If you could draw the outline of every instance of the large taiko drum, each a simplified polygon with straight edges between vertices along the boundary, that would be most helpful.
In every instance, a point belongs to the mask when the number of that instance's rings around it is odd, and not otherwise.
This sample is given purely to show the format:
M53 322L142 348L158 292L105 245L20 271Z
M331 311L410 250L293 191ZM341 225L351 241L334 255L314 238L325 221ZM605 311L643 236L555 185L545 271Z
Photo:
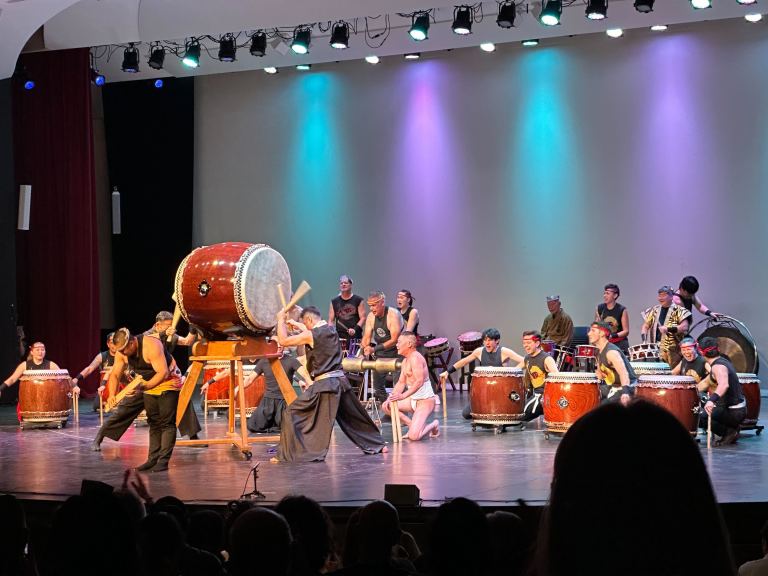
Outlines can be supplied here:
M758 420L761 406L760 385L760 381L756 374L748 373L739 373L738 376L746 401L746 417L742 424L745 427L755 426Z
M655 403L666 409L675 416L692 435L696 435L700 408L700 401L695 379L689 376L659 375L639 375L635 396Z
M206 391L206 409L229 408L229 389L231 376L227 376L211 384ZM265 393L265 381L264 376L260 375L245 389L246 413L250 414L260 403ZM208 381L221 371L230 368L230 361L208 361L203 368L204 383ZM255 371L255 365L243 365L243 374L244 380L250 377ZM236 399L236 406L240 405Z
M290 297L291 278L288 266L281 254L266 244L253 244L238 242L228 242L197 248L182 261L176 273L175 292L181 313L186 321L212 333L225 336L245 333L260 334L268 332L276 325L276 314L282 308L277 287L281 283L286 293L286 297Z
M582 416L600 404L600 396L599 381L594 373L576 372L554 372L547 375L544 386L543 401L544 422L549 432L562 433L568 430L570 426Z
M672 371L670 365L664 362L630 362L630 364L637 376L650 375L671 375Z
M524 415L525 395L523 380L523 371L515 367L477 367L472 374L472 385L470 391L470 413L474 424L501 426L511 425L520 422Z
M19 402L20 417L22 428L25 422L56 422L60 429L67 420L71 410L71 380L67 370L25 370L20 379Z

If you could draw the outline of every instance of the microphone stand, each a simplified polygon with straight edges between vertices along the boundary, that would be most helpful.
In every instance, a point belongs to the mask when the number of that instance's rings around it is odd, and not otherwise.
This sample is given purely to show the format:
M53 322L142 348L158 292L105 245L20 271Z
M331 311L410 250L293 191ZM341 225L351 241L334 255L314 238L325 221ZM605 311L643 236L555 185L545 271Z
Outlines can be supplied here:
M257 482L258 478L258 473L259 463L257 462L252 468L249 474L253 474L253 481L254 487L252 491L248 493L244 493L241 497L241 499L256 500L263 500L267 498L263 493L258 490Z

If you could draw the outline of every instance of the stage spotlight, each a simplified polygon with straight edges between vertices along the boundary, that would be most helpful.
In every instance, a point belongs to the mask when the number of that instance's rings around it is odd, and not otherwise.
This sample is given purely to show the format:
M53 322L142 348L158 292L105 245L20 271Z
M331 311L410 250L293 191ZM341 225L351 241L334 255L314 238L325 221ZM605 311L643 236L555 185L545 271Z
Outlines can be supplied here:
M236 53L237 47L235 38L230 32L220 38L219 43L218 59L223 62L232 62L236 60Z
M192 68L197 68L199 64L201 48L198 40L192 40L186 43L185 52L181 62L186 66Z
M512 28L514 25L516 14L516 6L513 1L509 0L500 4L496 21L498 26L502 28Z
M267 36L263 31L259 31L254 33L251 37L250 54L253 56L262 57L266 54Z
M271 66L264 68L264 72L268 74L277 74L278 72L278 68Z
M667 27L669 26L661 24L659 25L652 25L650 29L655 32L665 31L669 28Z
M161 79L156 79L153 84L156 89L160 89L163 88L164 84L164 81Z
M162 69L164 65L165 53L165 48L158 43L150 48L150 56L148 61L148 65L152 68L158 70Z
M290 47L294 52L294 53L303 55L308 53L311 42L311 28L297 28L294 32L294 37Z
M463 5L455 7L454 12L454 18L452 26L453 32L459 35L467 35L471 33L473 13L470 6Z
M749 22L754 23L760 22L763 18L763 15L759 13L754 13L752 14L747 14L743 17Z
M378 56L374 55L370 55L365 57L365 61L370 64L377 64L380 62L380 58Z
M635 0L634 7L637 12L644 13L648 13L653 10L654 0Z
M494 52L496 48L495 44L493 43L487 42L489 43L484 43L480 44L480 49L486 52L491 53L489 52Z
M338 49L346 49L349 45L349 27L347 23L343 21L339 21L333 25L330 43L331 47Z
M25 90L31 90L35 88L35 81L28 76L25 66L17 62L12 78L18 81L22 85Z
M430 24L429 19L429 14L423 12L412 15L412 25L409 30L409 34L415 41L422 41L428 38L428 32Z
M606 18L607 14L607 0L588 0L586 11L586 17L591 20L601 20Z
M135 47L134 43L130 43L128 47L124 51L124 55L122 65L121 67L122 71L129 73L139 73L139 52Z
M614 28L606 30L606 33L609 37L614 38L619 38L624 35L623 34L623 29L619 28Z
M555 26L560 24L560 20L562 13L562 0L547 0L543 5L543 7L539 19L541 23L547 26Z
M302 71L307 71L311 69L311 64L298 64L296 67L297 70Z
M97 86L103 86L105 83L105 76L99 73L95 68L91 68L91 81Z
M34 89L36 84L35 84L34 80L28 78L24 80L23 85L23 86L25 90L32 90Z
M522 41L522 46L527 47L533 47L538 45L540 40L536 39L530 39Z
M694 9L698 10L703 9L707 9L711 7L711 0L691 0L691 4Z
M403 56L407 60L418 60L420 57L420 53L408 53Z
M756 3L757 0L737 0L737 3L741 5L750 5Z

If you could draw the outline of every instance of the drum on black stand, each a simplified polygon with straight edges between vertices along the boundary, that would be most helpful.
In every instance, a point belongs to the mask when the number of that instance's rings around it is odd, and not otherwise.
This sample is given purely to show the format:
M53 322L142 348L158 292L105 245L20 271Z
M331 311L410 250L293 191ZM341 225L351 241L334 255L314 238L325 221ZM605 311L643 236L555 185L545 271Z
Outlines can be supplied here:
M717 339L720 353L729 358L737 372L758 374L759 360L757 352L757 348L751 333L744 323L734 318L718 314L718 319L707 317L694 325L689 331L692 335L694 330L704 324L702 332L697 335L695 339L699 340L704 337L713 337Z

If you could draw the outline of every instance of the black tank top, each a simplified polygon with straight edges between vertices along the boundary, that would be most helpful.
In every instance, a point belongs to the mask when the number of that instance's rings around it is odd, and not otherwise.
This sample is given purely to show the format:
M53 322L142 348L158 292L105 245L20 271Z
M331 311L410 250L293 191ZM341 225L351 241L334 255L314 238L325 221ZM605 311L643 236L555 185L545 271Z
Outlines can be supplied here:
M711 366L721 365L725 366L728 371L728 388L725 394L717 401L717 406L729 407L740 403L744 401L744 397L741 384L736 371L731 362L721 356L712 362Z
M131 371L135 372L137 376L141 376L146 382L156 375L156 372L150 363L146 362L143 356L143 340L146 335L142 334L137 336L138 344L136 354L127 358L128 362L128 366ZM169 352L163 347L164 354L169 370L173 360ZM153 338L151 335L149 338Z
M682 306L686 308L688 311L692 312L693 309L694 299L693 297L686 297L682 296L679 292L675 292L675 295L680 299Z
M406 329L410 315L413 310L413 306L409 306L406 310L405 312L401 312L404 322L404 329ZM419 322L417 322L413 329L414 334L418 337L418 330Z
M340 295L333 299L332 302L336 324L336 328L339 334L346 334L347 329L355 329L360 320L359 311L358 313L359 306L363 299L359 296L354 294L348 299L344 299Z
M51 369L50 364L50 360L44 359L41 364L35 364L33 360L26 360L26 370L39 370L50 371Z
M342 369L342 355L337 333L335 328L327 324L312 329L313 341L313 346L306 345L307 367L310 374L313 379L323 374Z
M629 377L630 384L635 384L637 381L637 377L628 359L622 352L620 348L614 344L608 343L603 350L598 353L598 366L606 375L604 381L610 386L621 386L621 381L615 369L608 365L607 355L609 351L614 350L618 352L623 362Z
M525 382L527 386L531 386L535 389L543 389L544 384L547 373L545 362L550 355L544 351L540 351L536 356L526 355L524 359L525 371Z
M499 367L503 366L501 354L502 347L499 345L493 353L489 353L484 346L481 353L480 365L486 367Z
M377 344L383 344L391 339L391 332L386 324L390 309L396 310L399 315L399 311L391 307L385 307L385 311L381 318L375 317L373 329L373 338ZM397 351L395 346L375 353L378 358L392 358L397 357Z
M601 320L607 322L611 327L611 333L619 333L622 329L621 317L625 309L623 305L616 303L613 309L609 309L605 303L598 305L598 314Z
M106 370L110 368L114 365L114 357L108 350L100 352L101 358L101 370Z
M693 361L689 362L683 358L681 362L681 375L684 375L692 377L698 382L707 376L708 374L705 367L706 362L702 355L698 355Z

